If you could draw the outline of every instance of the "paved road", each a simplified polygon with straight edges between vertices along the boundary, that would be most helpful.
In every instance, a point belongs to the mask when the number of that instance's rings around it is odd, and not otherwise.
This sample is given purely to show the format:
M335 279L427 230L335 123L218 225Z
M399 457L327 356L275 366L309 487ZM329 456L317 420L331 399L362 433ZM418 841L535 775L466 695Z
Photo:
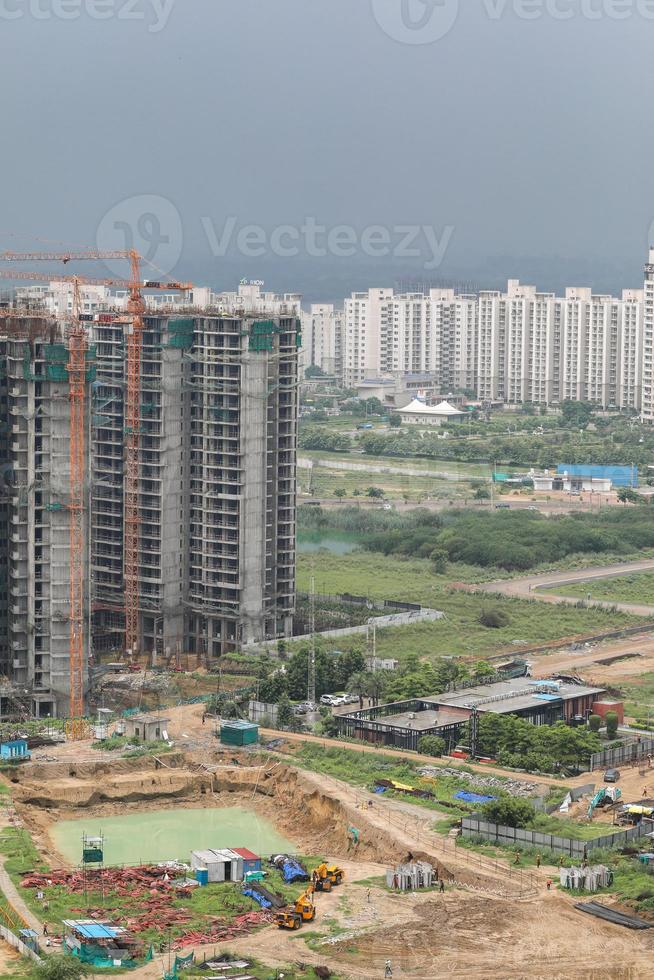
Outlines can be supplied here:
M492 593L499 593L510 596L535 599L541 601L555 603L564 602L575 605L580 599L573 597L561 596L556 593L556 586L561 587L572 584L634 573L654 571L654 559L644 559L626 563L620 563L574 571L570 570L491 582L479 585L477 590ZM650 605L594 600L590 598L588 604L606 608L616 608L626 613L640 615L654 618L654 605Z

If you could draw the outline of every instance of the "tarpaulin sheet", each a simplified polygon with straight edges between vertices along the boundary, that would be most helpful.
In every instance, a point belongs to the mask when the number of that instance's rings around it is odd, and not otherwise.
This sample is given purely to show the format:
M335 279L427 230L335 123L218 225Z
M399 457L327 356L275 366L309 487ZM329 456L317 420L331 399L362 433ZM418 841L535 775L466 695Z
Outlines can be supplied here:
M463 801L471 803L479 804L492 801L497 798L493 796L481 795L462 790L454 794L454 798L463 800Z

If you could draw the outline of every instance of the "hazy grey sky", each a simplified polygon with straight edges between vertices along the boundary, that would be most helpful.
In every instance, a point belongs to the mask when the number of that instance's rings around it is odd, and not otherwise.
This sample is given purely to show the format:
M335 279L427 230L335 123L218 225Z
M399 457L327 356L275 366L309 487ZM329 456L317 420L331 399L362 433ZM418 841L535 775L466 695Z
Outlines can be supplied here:
M392 283L393 276L493 278L516 272L544 287L563 280L587 282L600 288L639 284L654 212L654 133L651 88L654 42L654 2L639 0L462 0L452 29L444 30L458 9L452 0L287 0L0 0L0 64L3 144L0 249L34 244L35 237L75 244L99 244L118 246L128 224L138 220L144 194L170 202L145 205L144 237L175 239L154 257L166 272L182 250L173 271L227 289L239 275L263 278L275 288L331 297L355 285ZM282 236L278 243L299 254L276 254L269 237L281 224L300 230L308 217L327 229L351 225L356 244L327 249L327 257L307 255L306 232ZM265 236L262 255L242 254L237 235L245 225L260 226ZM418 256L396 255L401 226L414 226ZM371 224L387 230L389 255L383 255L384 238L363 249L360 237ZM439 267L422 227L428 226L445 253ZM233 228L225 258L215 253L229 218ZM422 44L420 17L441 39Z

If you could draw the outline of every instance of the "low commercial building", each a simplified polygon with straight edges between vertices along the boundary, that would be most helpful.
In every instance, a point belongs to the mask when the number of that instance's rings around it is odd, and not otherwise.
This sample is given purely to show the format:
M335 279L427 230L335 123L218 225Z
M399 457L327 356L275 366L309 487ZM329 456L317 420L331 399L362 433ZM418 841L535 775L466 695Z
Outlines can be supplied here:
M551 724L563 720L570 724L587 719L596 703L604 693L602 689L554 680L530 680L520 677L469 687L439 695L380 705L338 716L339 731L346 736L380 744L416 750L421 736L436 735L444 739L448 752L459 742L461 729L474 712L516 715L536 725Z

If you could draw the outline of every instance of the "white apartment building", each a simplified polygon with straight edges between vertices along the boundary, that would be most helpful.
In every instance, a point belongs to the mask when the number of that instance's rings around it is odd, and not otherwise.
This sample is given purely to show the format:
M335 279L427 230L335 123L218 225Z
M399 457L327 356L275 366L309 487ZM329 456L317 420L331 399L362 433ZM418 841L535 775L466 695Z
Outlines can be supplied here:
M316 366L329 375L336 375L339 379L342 374L344 318L343 311L335 309L333 304L319 304L311 304L309 311L302 312L302 334L303 338L302 367Z
M644 421L654 424L654 269L654 248L649 249L648 263L645 267L644 300L643 306L642 355L643 360L642 377L642 417Z
M620 353L618 367L617 404L620 409L638 410L641 406L643 362L643 338L644 290L627 289L623 291L619 314L620 318L619 334L621 338Z
M393 288L376 288L364 292L354 293L344 302L343 363L343 383L350 388L367 377L378 375L384 364L388 364L392 356L389 352L389 336L393 314L392 306ZM391 347L395 346L391 338Z

